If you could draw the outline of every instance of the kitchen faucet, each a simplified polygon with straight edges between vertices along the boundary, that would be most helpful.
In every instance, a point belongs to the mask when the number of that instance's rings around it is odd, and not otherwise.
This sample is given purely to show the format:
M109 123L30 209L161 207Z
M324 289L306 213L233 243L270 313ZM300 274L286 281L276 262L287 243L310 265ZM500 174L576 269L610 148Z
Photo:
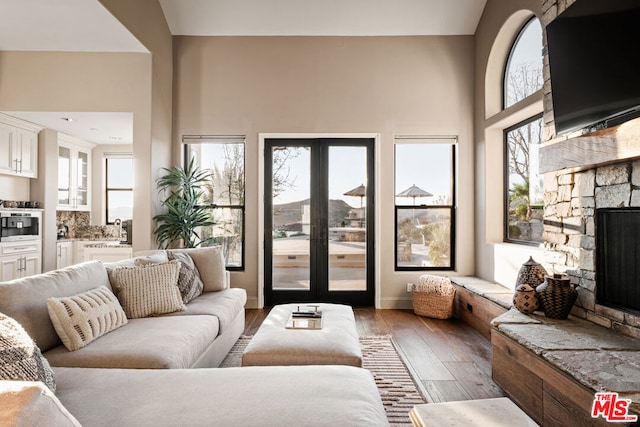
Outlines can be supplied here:
M114 223L118 228L118 239L121 240L122 240L122 220L119 218L115 218Z

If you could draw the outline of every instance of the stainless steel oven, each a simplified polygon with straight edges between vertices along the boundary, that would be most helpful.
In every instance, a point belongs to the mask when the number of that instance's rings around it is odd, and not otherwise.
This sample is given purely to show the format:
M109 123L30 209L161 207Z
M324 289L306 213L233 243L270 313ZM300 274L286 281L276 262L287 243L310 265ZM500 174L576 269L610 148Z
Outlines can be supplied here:
M41 212L37 211L0 211L0 241L5 242L31 240L35 240L40 239Z

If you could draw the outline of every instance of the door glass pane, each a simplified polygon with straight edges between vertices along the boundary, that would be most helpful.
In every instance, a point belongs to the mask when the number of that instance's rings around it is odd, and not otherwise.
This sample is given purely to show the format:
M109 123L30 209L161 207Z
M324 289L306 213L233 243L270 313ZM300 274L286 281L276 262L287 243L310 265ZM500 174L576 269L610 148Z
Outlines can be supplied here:
M332 146L329 149L329 198L327 218L328 236L328 245L329 291L341 291L366 290L366 215L367 151L366 147L354 147Z
M272 289L277 290L310 290L310 248L311 220L310 197L310 149L303 147L294 147L274 146L272 150L272 186L273 190L272 231Z

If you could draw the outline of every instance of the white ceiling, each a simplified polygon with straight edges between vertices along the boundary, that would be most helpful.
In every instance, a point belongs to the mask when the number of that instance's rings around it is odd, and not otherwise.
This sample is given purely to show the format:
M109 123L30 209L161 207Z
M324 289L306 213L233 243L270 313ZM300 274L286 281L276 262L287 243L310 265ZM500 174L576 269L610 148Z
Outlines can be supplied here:
M0 50L37 51L81 51L104 52L149 52L146 48L114 17L96 0L0 0Z
M99 144L132 144L133 138L133 114L125 112L28 112L6 111L4 113L50 129L58 131L81 139Z
M294 36L307 36L469 35L474 34L487 0L159 0L172 35ZM0 0L0 50L41 51L144 52L149 52L98 0ZM6 113L49 128L99 144L132 143L132 115L128 113L94 112L11 112ZM73 118L73 122L63 121L62 117Z
M315 36L329 36L333 35L350 36L429 35L473 35L487 0L159 0L173 35L272 36L290 35Z

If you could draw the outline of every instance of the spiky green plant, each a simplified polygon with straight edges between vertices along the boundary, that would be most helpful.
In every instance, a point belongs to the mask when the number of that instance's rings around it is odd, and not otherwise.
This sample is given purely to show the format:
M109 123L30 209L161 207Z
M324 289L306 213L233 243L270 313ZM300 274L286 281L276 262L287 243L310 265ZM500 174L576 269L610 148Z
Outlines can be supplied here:
M206 185L211 179L211 172L200 170L195 166L194 159L191 159L186 169L177 166L172 168L162 168L167 173L156 180L158 191L169 195L160 203L167 211L152 217L156 222L157 226L154 232L161 248L166 248L175 243L181 244L185 247L190 248L197 247L211 239L202 239L197 228L215 225L207 211L207 207L200 204L200 200Z

